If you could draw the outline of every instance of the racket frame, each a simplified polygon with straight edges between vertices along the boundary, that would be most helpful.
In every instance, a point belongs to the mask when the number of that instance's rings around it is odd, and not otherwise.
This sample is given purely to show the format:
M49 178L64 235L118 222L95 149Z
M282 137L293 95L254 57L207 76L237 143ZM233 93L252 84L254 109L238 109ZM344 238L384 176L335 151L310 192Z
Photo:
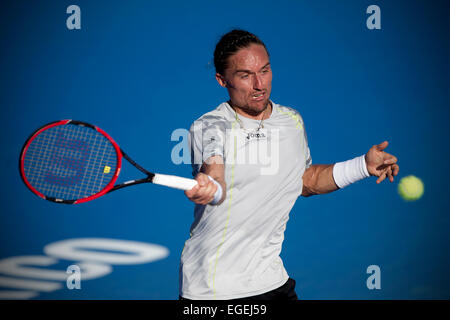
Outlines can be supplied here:
M103 130L98 127L85 122L73 120L61 120L49 123L41 127L31 134L24 144L20 155L19 164L19 168L22 179L28 188L34 193L43 199L58 203L71 204L77 204L93 200L102 196L108 193L128 186L145 183L153 183L183 190L188 190L197 184L196 180L153 173L143 168L127 155L109 135ZM117 158L117 162L115 171L109 183L103 189L96 193L84 198L69 200L46 196L32 186L26 177L24 167L24 159L29 146L38 135L45 130L61 125L68 125L70 124L88 127L102 134L113 146L115 150ZM131 164L147 176L144 178L131 180L115 185L121 170L122 164L122 157L126 159Z
M22 180L31 191L41 198L52 202L68 204L76 204L90 201L102 196L112 190L121 170L122 164L122 151L116 142L102 129L85 122L69 119L51 122L42 126L33 132L28 138L24 144L20 153L19 168ZM61 125L67 125L70 124L88 127L99 132L100 133L111 142L116 152L117 158L117 162L116 169L109 183L100 191L94 194L84 198L71 200L54 198L47 196L38 191L35 187L32 186L26 177L24 167L24 159L28 148L36 137L42 132L51 128ZM129 158L127 155L127 161ZM115 187L121 186L119 185Z

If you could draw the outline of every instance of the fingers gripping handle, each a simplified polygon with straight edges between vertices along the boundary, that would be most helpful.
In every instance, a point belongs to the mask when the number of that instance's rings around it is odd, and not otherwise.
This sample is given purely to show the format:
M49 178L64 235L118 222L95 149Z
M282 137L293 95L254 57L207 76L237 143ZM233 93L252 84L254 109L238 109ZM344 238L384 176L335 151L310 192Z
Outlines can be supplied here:
M222 188L220 184L210 176L208 174L208 178L217 186L217 189L214 195L214 199L210 202L210 204L215 205L221 200L222 196Z
M192 179L185 178L171 175L155 174L152 183L162 185L169 187L184 190L186 191L192 189L196 184L197 186L197 181ZM209 204L215 205L221 200L223 192L221 185L216 181L212 177L208 176L210 180L214 182L217 186L217 190L214 195L214 199Z
M196 184L197 186L197 181L193 179L186 178L170 175L159 174L155 174L155 175L152 182L155 184L163 185L169 187L184 190L186 191L192 189Z

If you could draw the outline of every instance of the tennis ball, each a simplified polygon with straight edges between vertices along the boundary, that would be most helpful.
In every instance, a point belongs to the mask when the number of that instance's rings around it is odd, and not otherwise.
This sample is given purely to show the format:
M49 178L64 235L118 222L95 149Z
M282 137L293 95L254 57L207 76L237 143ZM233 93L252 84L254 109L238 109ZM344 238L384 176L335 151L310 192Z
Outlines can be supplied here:
M409 201L413 201L417 200L423 195L424 191L424 185L421 179L420 179L413 175L408 175L410 176L403 177L400 181L398 185L398 192L399 194L404 200Z

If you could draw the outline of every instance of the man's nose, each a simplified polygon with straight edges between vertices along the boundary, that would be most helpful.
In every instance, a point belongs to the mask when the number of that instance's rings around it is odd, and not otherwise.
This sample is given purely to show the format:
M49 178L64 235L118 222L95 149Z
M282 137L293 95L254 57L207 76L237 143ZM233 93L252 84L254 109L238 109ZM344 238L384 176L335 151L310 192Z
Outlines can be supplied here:
M253 81L253 85L254 89L262 90L261 89L263 88L262 79L260 75L256 74L255 73Z

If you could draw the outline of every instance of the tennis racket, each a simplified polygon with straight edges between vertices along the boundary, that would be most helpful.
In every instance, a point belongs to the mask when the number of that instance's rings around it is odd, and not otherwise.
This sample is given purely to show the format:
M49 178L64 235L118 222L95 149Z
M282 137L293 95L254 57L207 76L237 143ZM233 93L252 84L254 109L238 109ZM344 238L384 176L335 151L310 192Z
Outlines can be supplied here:
M189 190L197 184L196 180L176 176L153 173L146 170L130 158L106 132L99 128L85 122L70 120L62 120L47 124L36 130L27 140L22 149L19 162L21 177L28 188L35 194L44 199L58 203L75 204L93 200L110 192L126 187L143 183L153 183L183 190ZM147 177L128 181L119 184L115 184L121 171L123 157Z

